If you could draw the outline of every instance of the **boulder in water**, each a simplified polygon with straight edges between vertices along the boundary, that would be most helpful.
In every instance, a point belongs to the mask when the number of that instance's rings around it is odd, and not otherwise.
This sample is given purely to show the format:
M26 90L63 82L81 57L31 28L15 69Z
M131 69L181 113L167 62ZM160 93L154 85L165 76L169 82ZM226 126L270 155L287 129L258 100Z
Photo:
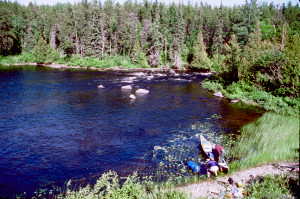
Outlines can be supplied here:
M149 92L149 90L143 89L140 89L136 90L136 93L139 94L148 94Z
M102 86L104 85L99 85L98 88L102 88L101 89L106 87Z
M125 85L127 86L122 86L121 89L126 90L132 90L132 86L130 85Z
M136 99L136 97L132 94L128 97L131 99Z

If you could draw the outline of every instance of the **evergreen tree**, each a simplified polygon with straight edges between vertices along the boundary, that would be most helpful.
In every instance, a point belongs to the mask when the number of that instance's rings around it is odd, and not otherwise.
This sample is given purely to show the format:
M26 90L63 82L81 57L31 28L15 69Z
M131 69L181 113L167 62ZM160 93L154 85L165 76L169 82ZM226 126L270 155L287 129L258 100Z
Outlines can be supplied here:
M149 58L149 60L151 67L156 67L160 65L161 63L161 52L163 44L162 43L162 36L163 36L160 31L161 29L160 23L159 20L159 10L157 10L155 16L155 20L153 24L152 23L151 38L151 43L148 50Z
M201 30L200 30L197 36L197 40L195 45L194 48L194 57L192 62L192 66L196 68L206 69L210 69L211 65L211 64L206 51L206 47L203 41L203 35Z
M169 19L169 44L170 42L169 53L170 58L173 67L178 68L183 64L181 58L181 54L185 48L184 39L184 35L185 31L184 30L185 26L182 14L181 7L177 7L174 3L169 7L168 15Z
M0 7L0 49L0 53L4 55L8 55L9 51L13 48L14 43L17 38L15 32L12 21L11 16L13 15L4 7Z
M213 43L213 52L217 57L218 55L223 53L223 46L224 38L223 40L224 35L223 30L224 25L223 14L223 10L222 3L219 9L218 14L218 15L216 31L214 36Z
M237 39L235 35L232 35L231 39L229 40L228 44L225 44L224 48L225 52L225 56L223 60L220 77L223 79L223 83L226 85L230 84L233 82L237 82L239 79L239 69L241 58L241 49L238 43Z
M40 34L36 34L35 37L35 41L36 39L35 45L33 51L34 56L35 54L35 59L37 63L51 63L55 61L58 57L58 56L55 51L53 51L51 47Z
M90 24L88 39L89 40L86 45L85 50L85 56L88 56L99 57L99 56L101 52L102 41L100 40L102 39L101 35L101 27L100 25L101 21L100 16L100 12L97 3L97 1L94 1L93 5L92 18Z

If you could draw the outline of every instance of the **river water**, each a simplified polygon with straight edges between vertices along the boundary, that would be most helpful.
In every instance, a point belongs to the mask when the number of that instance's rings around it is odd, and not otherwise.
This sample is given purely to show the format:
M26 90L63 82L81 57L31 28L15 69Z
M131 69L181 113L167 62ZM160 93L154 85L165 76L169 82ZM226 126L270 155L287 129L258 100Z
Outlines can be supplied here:
M258 117L258 114L230 103L225 99L214 97L212 93L201 88L201 83L206 77L200 74L190 73L173 75L118 72L106 72L78 69L55 69L38 66L0 66L0 197L11 197L25 192L30 195L38 188L55 184L62 184L70 179L87 179L99 176L104 172L115 169L120 175L127 175L140 167L152 167L151 154L155 146L164 144L174 135L186 130L195 122L208 122L208 118L216 115L221 116L209 121L216 128L222 127L227 132L235 131L248 122ZM149 89L149 94L143 95L135 94L135 90L139 88ZM125 85L131 85L134 89L125 91L120 88ZM130 94L137 95L135 100L128 99ZM106 88L99 89L100 84Z

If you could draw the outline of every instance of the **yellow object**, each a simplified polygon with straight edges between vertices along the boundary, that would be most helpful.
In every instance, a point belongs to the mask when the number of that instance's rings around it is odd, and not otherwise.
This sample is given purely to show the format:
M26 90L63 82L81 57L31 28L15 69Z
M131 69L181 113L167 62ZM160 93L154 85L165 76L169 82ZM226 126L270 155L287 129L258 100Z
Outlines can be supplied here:
M240 187L244 188L245 187L243 183L244 182L237 182L237 186Z

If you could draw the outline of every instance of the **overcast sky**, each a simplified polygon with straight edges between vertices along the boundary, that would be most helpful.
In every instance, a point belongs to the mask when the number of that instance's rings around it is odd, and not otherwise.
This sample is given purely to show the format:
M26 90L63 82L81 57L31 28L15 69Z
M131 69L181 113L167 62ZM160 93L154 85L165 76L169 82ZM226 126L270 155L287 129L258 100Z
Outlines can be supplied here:
M35 2L39 5L46 4L50 5L54 5L59 2L60 3L67 3L69 2L73 4L75 2L79 2L82 0L13 0L11 1L16 1L20 3L20 4L27 5L30 3L28 2ZM265 2L269 3L273 2L275 4L274 5L286 3L286 4L290 1L291 1L293 5L296 5L299 0L259 0L257 1L258 3ZM193 5L197 2L201 2L201 0L162 0L158 0L159 2L163 2L166 4L168 4L173 2L178 3L178 2L182 2L186 5L188 1ZM222 0L223 6L224 5L226 6L241 5L245 3L245 0ZM213 6L219 6L221 1L221 0L202 0L203 3L206 3ZM122 4L128 0L113 0L116 4L116 2L120 2ZM137 0L137 2L143 2L143 0ZM101 0L102 3L106 1L105 0ZM132 2L135 2L135 0L132 0ZM153 3L155 1L153 0L152 0ZM93 0L88 0L91 1ZM151 3L151 0L149 0L150 1ZM251 0L247 0L249 1Z

